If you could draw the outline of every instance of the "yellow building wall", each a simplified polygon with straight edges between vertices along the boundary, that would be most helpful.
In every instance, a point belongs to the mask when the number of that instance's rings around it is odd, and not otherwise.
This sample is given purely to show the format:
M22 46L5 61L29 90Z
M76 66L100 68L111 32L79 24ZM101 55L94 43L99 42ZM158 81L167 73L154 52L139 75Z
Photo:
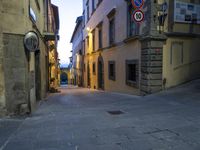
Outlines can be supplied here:
M199 77L200 79L200 54L199 47L200 39L198 38L169 38L167 41L163 51L163 78L166 78L166 87L170 87L175 86L190 80L195 79ZM183 61L184 62L180 63L181 60L180 60L182 56L180 56L183 55ZM174 46L173 50L172 47L173 43L178 43ZM183 52L182 54L181 53L181 48ZM176 51L178 52L173 52Z
M165 22L164 28L164 32L166 33L170 33L174 34L173 37L168 36L166 43L163 48L163 79L166 79L166 83L165 87L167 88L172 87L191 80L193 79L200 78L200 53L199 48L200 38L199 36L195 36L195 34L200 34L200 25L198 24L178 23L176 22L172 24L169 24L168 21L174 22L172 21L174 20L169 20L174 18L169 15L173 15L173 11L172 8L169 8L168 16ZM192 3L196 4L200 4L200 0L194 0ZM190 3L192 2L189 0L179 0L182 2ZM163 2L165 0L158 0ZM194 35L193 37L192 34L194 34ZM169 2L169 0L166 1Z

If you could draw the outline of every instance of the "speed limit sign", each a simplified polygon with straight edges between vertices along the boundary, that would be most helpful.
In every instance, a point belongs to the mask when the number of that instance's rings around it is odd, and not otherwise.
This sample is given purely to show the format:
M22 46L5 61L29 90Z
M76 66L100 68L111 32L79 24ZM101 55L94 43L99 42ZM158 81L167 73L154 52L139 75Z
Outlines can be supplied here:
M133 18L135 22L139 23L143 21L144 19L144 13L140 10L136 10L133 14Z

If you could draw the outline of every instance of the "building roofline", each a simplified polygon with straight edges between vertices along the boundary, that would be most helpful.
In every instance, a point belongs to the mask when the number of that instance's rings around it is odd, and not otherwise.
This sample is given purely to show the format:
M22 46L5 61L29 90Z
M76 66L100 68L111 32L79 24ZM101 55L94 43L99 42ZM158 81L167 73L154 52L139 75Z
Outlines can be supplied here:
M51 4L52 7L55 20L56 30L58 31L60 28L60 23L59 14L59 10L58 6L57 6L53 4Z
M78 28L81 24L83 20L83 16L78 16L80 17L77 17L76 21L76 25L71 38L70 43L72 43L75 35Z

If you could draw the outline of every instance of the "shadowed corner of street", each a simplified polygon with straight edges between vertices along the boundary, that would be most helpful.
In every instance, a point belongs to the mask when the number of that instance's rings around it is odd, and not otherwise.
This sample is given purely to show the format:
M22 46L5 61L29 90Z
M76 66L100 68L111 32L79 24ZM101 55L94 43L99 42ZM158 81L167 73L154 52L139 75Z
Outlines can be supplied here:
M171 101L176 101L180 103L190 104L194 104L192 102L200 103L200 98L199 100L200 94L200 79L197 79L175 87L169 89L163 90L165 91L160 92L150 95L146 96L147 99L154 99L154 98L162 100Z

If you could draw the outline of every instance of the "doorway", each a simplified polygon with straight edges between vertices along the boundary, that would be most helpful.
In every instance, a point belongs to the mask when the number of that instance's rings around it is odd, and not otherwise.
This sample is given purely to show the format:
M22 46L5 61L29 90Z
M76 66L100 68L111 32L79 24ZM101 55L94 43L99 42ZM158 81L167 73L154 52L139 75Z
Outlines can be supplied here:
M104 90L104 65L103 58L104 57L100 56L98 58L98 89Z
M38 52L35 52L35 79L36 93L36 99L37 101L41 100L41 77L40 62L40 51L36 51Z
M90 89L91 84L90 77L90 68L89 63L88 61L87 68L87 84Z

